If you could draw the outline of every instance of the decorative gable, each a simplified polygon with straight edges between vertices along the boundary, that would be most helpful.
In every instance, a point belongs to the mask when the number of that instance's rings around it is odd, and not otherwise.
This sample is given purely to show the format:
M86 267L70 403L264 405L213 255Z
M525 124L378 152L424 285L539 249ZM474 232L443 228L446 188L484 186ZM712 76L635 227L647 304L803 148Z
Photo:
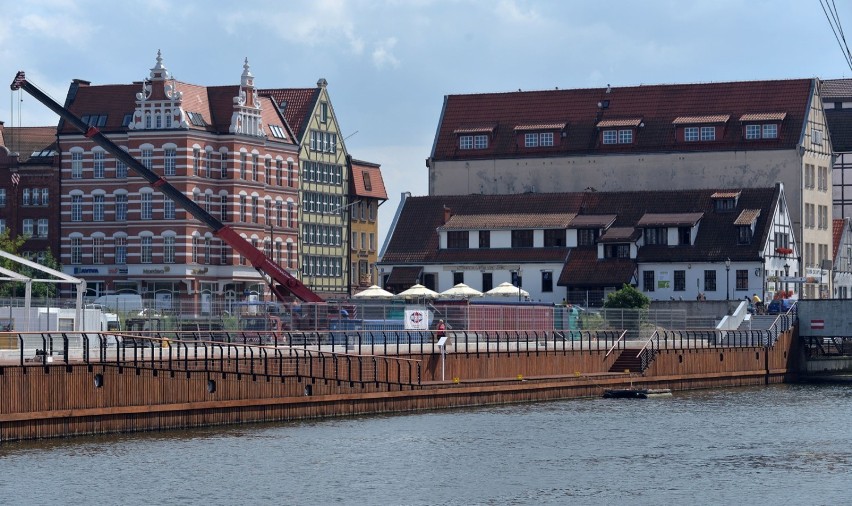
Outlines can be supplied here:
M257 137L265 137L262 118L262 110L258 96L257 90L254 86L254 78L250 71L250 66L246 57L243 67L244 68L241 78L241 83L238 96L233 98L234 108L229 129L230 133L240 134Z
M158 49L155 66L150 69L149 78L144 80L142 84L142 91L136 94L136 107L132 117L126 125L131 130L170 129L184 129L189 128L182 105L183 93L176 89L175 81L163 63L161 53Z

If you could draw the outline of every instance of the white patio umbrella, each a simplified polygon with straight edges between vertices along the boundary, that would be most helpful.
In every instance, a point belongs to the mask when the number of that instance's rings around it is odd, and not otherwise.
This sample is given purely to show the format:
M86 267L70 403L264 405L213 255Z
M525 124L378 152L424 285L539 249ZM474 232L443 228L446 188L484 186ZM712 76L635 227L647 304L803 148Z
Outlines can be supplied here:
M364 299L387 299L391 298L395 295L383 289L377 285L372 285L364 290L352 296L353 298Z
M463 283L459 283L451 288L440 293L439 296L443 298L464 298L479 297L483 295L483 293L475 289L474 289Z
M397 298L436 298L438 295L438 293L432 290L431 290L420 284L416 284L408 289L396 295Z
M524 298L529 296L528 292L520 288L515 286L508 282L505 282L486 292L484 295L489 296Z

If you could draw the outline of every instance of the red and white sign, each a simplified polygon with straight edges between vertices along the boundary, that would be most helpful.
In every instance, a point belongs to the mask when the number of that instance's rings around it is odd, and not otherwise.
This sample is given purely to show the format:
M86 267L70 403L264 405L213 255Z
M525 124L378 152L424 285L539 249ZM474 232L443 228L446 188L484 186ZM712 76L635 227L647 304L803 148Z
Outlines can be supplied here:
M817 320L818 319L812 319L810 322L810 328L813 330L821 330L825 328L825 321L821 319Z

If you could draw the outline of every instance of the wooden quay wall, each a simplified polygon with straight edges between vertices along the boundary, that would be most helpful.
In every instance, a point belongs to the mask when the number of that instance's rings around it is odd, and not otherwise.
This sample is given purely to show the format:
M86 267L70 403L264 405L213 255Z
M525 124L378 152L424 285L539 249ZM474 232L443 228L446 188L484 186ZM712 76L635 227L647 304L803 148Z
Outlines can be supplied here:
M645 372L610 372L618 353L607 353L608 349L507 351L484 353L463 352L398 354L420 366L396 385L393 381L375 382L372 375L344 376L344 380L264 374L261 365L241 363L239 374L234 369L169 371L143 364L136 366L110 364L56 363L0 364L0 441L120 432L147 431L179 428L399 412L600 396L605 389L635 387L680 390L782 383L796 374L793 355L796 327L779 334L773 346L660 349Z

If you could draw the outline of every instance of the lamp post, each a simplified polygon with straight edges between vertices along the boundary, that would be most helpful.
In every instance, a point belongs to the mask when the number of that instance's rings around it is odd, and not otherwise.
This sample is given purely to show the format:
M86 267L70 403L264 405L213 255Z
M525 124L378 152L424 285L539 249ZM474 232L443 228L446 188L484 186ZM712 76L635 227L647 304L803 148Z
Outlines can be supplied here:
M784 265L785 277L784 294L784 298L787 298L787 294L789 281L788 279L789 275L789 270L790 266L786 261Z
M729 274L731 263L731 262L730 258L726 258L725 262L726 272L726 300L730 300L730 282Z

